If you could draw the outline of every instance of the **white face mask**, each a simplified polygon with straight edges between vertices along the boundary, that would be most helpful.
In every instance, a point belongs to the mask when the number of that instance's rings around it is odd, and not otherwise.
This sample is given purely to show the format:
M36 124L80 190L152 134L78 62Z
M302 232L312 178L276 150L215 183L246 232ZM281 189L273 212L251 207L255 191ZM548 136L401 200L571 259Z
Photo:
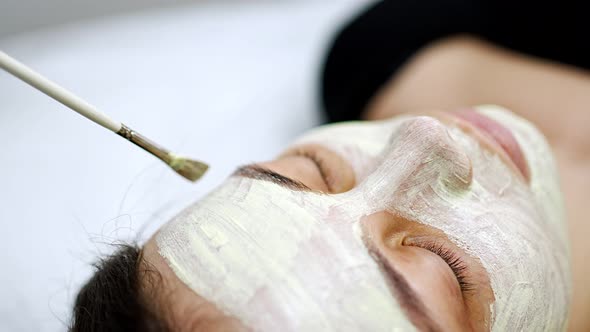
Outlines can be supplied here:
M531 181L529 185L495 154L485 149L471 136L456 128L427 117L401 117L379 122L337 124L316 129L296 142L322 144L342 156L354 169L359 184L349 192L333 195L294 191L261 180L233 177L205 198L187 209L160 231L156 238L161 254L179 278L197 293L210 301L226 313L240 319L246 326L265 331L326 330L374 331L411 330L412 325L391 293L379 267L364 245L360 223L361 219L376 212L388 211L441 230L459 247L480 260L489 275L495 299L492 305L491 330L556 330L565 328L570 292L569 259L561 198L554 163L548 146L540 133L525 121L496 107L479 107L481 112L510 129L521 146L530 167Z

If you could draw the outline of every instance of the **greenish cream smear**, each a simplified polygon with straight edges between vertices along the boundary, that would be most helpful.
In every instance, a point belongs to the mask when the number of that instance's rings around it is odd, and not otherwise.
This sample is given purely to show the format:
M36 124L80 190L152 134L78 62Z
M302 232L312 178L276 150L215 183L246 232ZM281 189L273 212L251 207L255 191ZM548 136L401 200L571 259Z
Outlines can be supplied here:
M361 218L380 211L389 211L441 230L458 246L479 259L489 275L495 299L491 305L492 317L488 327L494 331L517 330L560 330L565 328L570 292L569 257L561 199L554 162L544 137L529 123L496 106L482 106L479 110L511 130L521 146L531 168L531 184L525 183L496 155L485 149L472 137L455 127L446 126L431 117L399 117L382 122L337 124L316 129L300 139L296 144L311 143L321 144L338 153L351 164L360 183L352 190L339 195L322 195L311 192L295 192L261 180L232 177L205 198L190 207L163 228L157 236L159 251L179 278L194 291L254 330L267 331L321 330L326 331L408 331L414 328L391 293L378 266L365 247L359 225Z

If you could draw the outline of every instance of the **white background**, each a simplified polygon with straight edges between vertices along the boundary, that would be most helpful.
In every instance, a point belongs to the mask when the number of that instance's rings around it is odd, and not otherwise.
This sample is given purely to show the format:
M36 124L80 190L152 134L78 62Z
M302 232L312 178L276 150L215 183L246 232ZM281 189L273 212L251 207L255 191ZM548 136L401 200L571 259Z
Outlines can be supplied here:
M184 206L200 197L224 179L236 165L270 158L298 134L322 121L317 100L317 81L322 57L334 31L368 0L308 1L178 1L176 6L158 8L164 1L143 1L141 10L133 10L140 1L93 1L37 0L0 0L0 48L86 99L105 112L172 150L207 161L213 167L200 183L190 184L167 169L165 165L115 135L81 117L7 74L0 73L0 331L62 331L66 329L72 299L80 285L91 273L89 263L110 250L108 244L119 240L144 239Z

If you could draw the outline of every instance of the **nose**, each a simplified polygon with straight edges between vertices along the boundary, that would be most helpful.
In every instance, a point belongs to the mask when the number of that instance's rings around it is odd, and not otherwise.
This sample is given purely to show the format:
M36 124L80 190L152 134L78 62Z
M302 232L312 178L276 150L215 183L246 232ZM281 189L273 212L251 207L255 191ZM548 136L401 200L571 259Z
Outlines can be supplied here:
M383 154L383 160L381 164L366 180L364 186L369 200L382 201L388 197L404 200L430 189L438 194L449 193L458 193L468 189L472 181L472 170L471 161L460 144L451 137L446 126L434 118L425 116L411 119L402 125L391 135L390 144Z

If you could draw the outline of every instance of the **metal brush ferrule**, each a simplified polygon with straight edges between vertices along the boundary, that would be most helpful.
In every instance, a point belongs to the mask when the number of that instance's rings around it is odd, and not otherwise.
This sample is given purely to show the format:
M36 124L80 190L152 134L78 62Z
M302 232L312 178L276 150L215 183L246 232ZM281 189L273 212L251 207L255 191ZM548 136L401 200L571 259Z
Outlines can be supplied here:
M163 161L167 164L171 163L172 159L169 151L161 147L155 143L123 124L121 124L121 128L116 133L121 136L155 156Z

